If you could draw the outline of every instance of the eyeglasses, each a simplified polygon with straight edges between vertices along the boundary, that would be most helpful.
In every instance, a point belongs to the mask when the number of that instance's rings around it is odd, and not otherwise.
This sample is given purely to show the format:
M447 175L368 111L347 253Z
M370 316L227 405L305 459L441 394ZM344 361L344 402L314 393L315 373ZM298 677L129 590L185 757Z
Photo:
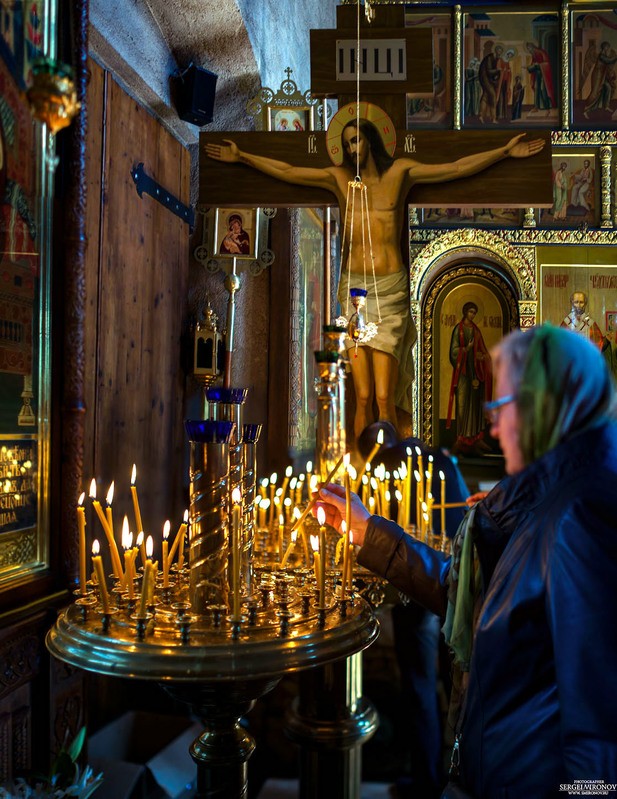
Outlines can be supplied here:
M517 399L516 395L507 395L503 397L490 402L486 402L483 407L486 415L491 424L495 424L499 417L499 412L504 406L513 402Z

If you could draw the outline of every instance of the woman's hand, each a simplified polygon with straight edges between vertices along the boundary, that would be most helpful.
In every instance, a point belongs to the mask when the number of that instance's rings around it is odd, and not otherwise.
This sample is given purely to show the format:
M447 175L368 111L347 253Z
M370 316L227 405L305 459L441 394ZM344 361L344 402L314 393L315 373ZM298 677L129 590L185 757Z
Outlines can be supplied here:
M319 490L320 499L311 512L316 515L317 506L322 506L326 514L326 523L340 531L341 525L346 513L346 494L344 486L333 484L328 484ZM353 543L359 546L363 544L367 526L371 515L356 494L351 492L351 519L350 526L353 533Z

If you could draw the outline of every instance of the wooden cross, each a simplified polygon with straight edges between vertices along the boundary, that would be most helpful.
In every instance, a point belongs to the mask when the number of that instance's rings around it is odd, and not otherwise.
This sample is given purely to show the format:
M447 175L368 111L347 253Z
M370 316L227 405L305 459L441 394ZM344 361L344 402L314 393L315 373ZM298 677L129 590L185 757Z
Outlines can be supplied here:
M200 134L200 149L199 202L207 206L235 207L320 206L337 204L334 195L323 189L293 185L268 176L244 164L219 162L209 158L204 151L207 143L221 144L226 140L233 140L241 150L296 165L321 168L333 166L326 150L325 132L223 132ZM406 199L407 204L417 207L510 207L515 208L552 206L552 177L550 131L534 131L527 133L529 139L543 138L545 145L539 153L529 158L503 160L476 175L445 183L415 184ZM414 131L397 131L396 157L406 157L425 163L450 163L464 156L504 146L512 137L512 131L484 131L418 130Z
M406 29L404 25L404 8L399 5L374 6L376 18L369 26L362 12L360 16L361 69L374 72L370 81L361 75L361 100L372 102L387 112L397 128L395 158L406 157L425 163L450 163L462 157L504 146L517 131L474 130L470 131L436 130L406 130L406 94L428 95L432 93L432 47L430 30ZM200 179L199 200L203 205L229 207L321 206L337 204L334 195L323 189L287 184L243 164L217 162L206 155L206 144L233 140L242 151L271 158L297 166L324 168L332 165L326 147L326 134L322 132L275 132L227 133L200 133ZM505 159L473 177L441 183L414 185L405 202L415 207L550 207L552 203L552 176L550 131L534 131L527 133L529 139L543 138L545 147L530 159ZM356 100L356 82L352 70L357 42L357 5L337 6L337 29L311 31L311 92L315 97L338 96L340 106Z
M337 30L310 30L311 71L311 93L315 98L338 97L340 107L357 99L357 78L356 67L359 63L362 99L380 106L390 116L396 127L405 127L407 95L431 98L433 90L432 34L430 30L405 28L405 11L403 6L374 6L375 19L369 24L361 6L360 15L360 49L358 54L357 21L358 6L354 5L337 6Z

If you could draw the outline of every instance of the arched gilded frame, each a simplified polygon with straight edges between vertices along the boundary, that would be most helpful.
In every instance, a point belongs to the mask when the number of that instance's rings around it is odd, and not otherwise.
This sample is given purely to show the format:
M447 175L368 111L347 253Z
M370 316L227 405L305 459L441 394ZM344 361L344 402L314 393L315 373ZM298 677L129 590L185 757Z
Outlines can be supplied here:
M464 275L466 269L472 278L472 269L481 270L483 280L494 281L497 288L509 289L504 296L511 292L516 298L517 307L512 309L511 318L518 320L519 327L529 327L536 323L537 295L535 252L533 248L513 246L494 233L473 228L448 231L420 248L410 248L410 296L411 310L418 332L418 337L414 350L414 360L416 364L416 378L413 389L413 427L428 444L434 444L431 388L433 384L433 370L434 356L431 323L428 313L431 287L439 280L450 280L454 270L462 270L455 276Z

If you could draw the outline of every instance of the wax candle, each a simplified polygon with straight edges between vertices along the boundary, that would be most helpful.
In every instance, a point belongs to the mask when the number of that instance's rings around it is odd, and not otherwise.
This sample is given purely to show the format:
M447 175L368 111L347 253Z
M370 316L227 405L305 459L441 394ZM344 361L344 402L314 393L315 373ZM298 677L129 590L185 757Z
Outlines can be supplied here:
M169 585L169 546L168 539L171 525L169 520L166 519L163 530L162 551L162 556L163 586L166 589Z
M145 535L143 531L140 531L137 536L136 544L139 549L142 565L144 569L147 561L147 556L145 542Z
M355 555L353 541L353 533L350 529L349 534L348 557L348 571L346 579L347 584L349 588L349 593L351 594L353 590L353 572Z
M178 567L180 571L183 568L184 562L185 542L186 532L188 528L189 513L188 509L185 509L183 520L182 531L180 534L180 541L178 551Z
M291 534L291 539L289 544L285 552L282 560L280 566L281 570L285 567L291 555L294 550L297 538L298 532L294 530Z
M407 490L406 492L405 515L405 527L410 523L411 501L411 483L410 483L413 473L412 451L410 447L406 447L406 454L407 458L406 465L406 479L407 477L406 486Z
M168 568L171 568L175 556L185 536L187 525L188 515L188 511L185 509L184 519L177 532L169 552L168 557L169 564Z
M315 579L317 587L319 587L321 582L320 575L320 566L319 543L319 537L314 535L310 535L310 542L313 553L313 566Z
M416 520L415 524L417 533L420 530L421 522L421 504L420 487L419 489L421 479L418 470L414 470L414 476L416 488Z
M275 494L277 477L277 473L273 472L270 477L269 481L270 489L269 494L271 508L273 506Z
M86 585L87 580L86 573L86 539L85 530L86 526L85 509L83 505L85 494L83 491L78 499L77 514L79 537L79 571L80 593L85 596L87 590Z
M136 484L136 465L133 463L131 479L131 491L136 524L136 528L137 534L144 530L140 509Z
M232 587L233 597L232 620L236 621L240 621L240 569L241 561L240 538L241 530L242 498L240 490L236 486L232 493Z
M260 494L263 499L267 499L267 490L269 483L269 482L268 478L263 478L260 482Z
M118 548L115 538L112 511L112 505L114 493L114 481L111 482L106 498L107 505L105 511L108 524L106 532L109 545L113 572L122 583L123 579L123 570Z
M144 567L138 613L138 617L142 619L146 617L149 594L149 586L152 579L152 564L149 558L147 559Z
M122 544L124 548L124 561L125 567L124 578L128 593L129 599L134 599L134 560L136 552L132 546L132 534L128 529L128 520L126 516L123 518L127 521L126 531L123 524Z
M288 485L292 475L293 471L293 467L291 465L286 468L285 472L285 476L283 481L281 495L281 502L284 503L285 498Z
M445 474L441 469L439 473L441 490L440 497L440 530L442 538L442 548L443 546L443 542L446 536L446 510L445 506L446 502L446 487Z
M96 498L96 480L93 478L90 485L90 496L93 500L93 506L105 533L110 549L110 553L112 564L112 569L115 575L122 580L123 574L120 559L112 528L109 525L110 515L106 515L103 511L100 504Z
M423 458L421 449L417 446L415 447L417 458L417 462L418 472L420 476L419 489L420 499L420 503L424 502L425 497L424 494L424 477Z
M284 525L285 520L283 514L279 514L278 537L278 549L279 561L282 560L283 554Z
M103 610L103 612L108 614L110 611L109 597L107 589L102 559L99 553L100 549L99 543L96 539L93 541L92 552L92 564L96 575L99 593Z
M327 564L326 541L325 513L324 508L320 506L317 512L317 518L320 526L319 531L320 574L319 591L319 607L325 608L325 591Z
M341 598L345 599L346 593L346 579L348 564L348 558L349 532L351 525L351 478L349 472L350 454L345 455L345 472L344 479L346 503L345 504L345 542L343 546L343 562L341 588Z
M259 508L259 526L263 531L267 526L267 512L269 508L270 504L270 499L265 499L260 503Z

